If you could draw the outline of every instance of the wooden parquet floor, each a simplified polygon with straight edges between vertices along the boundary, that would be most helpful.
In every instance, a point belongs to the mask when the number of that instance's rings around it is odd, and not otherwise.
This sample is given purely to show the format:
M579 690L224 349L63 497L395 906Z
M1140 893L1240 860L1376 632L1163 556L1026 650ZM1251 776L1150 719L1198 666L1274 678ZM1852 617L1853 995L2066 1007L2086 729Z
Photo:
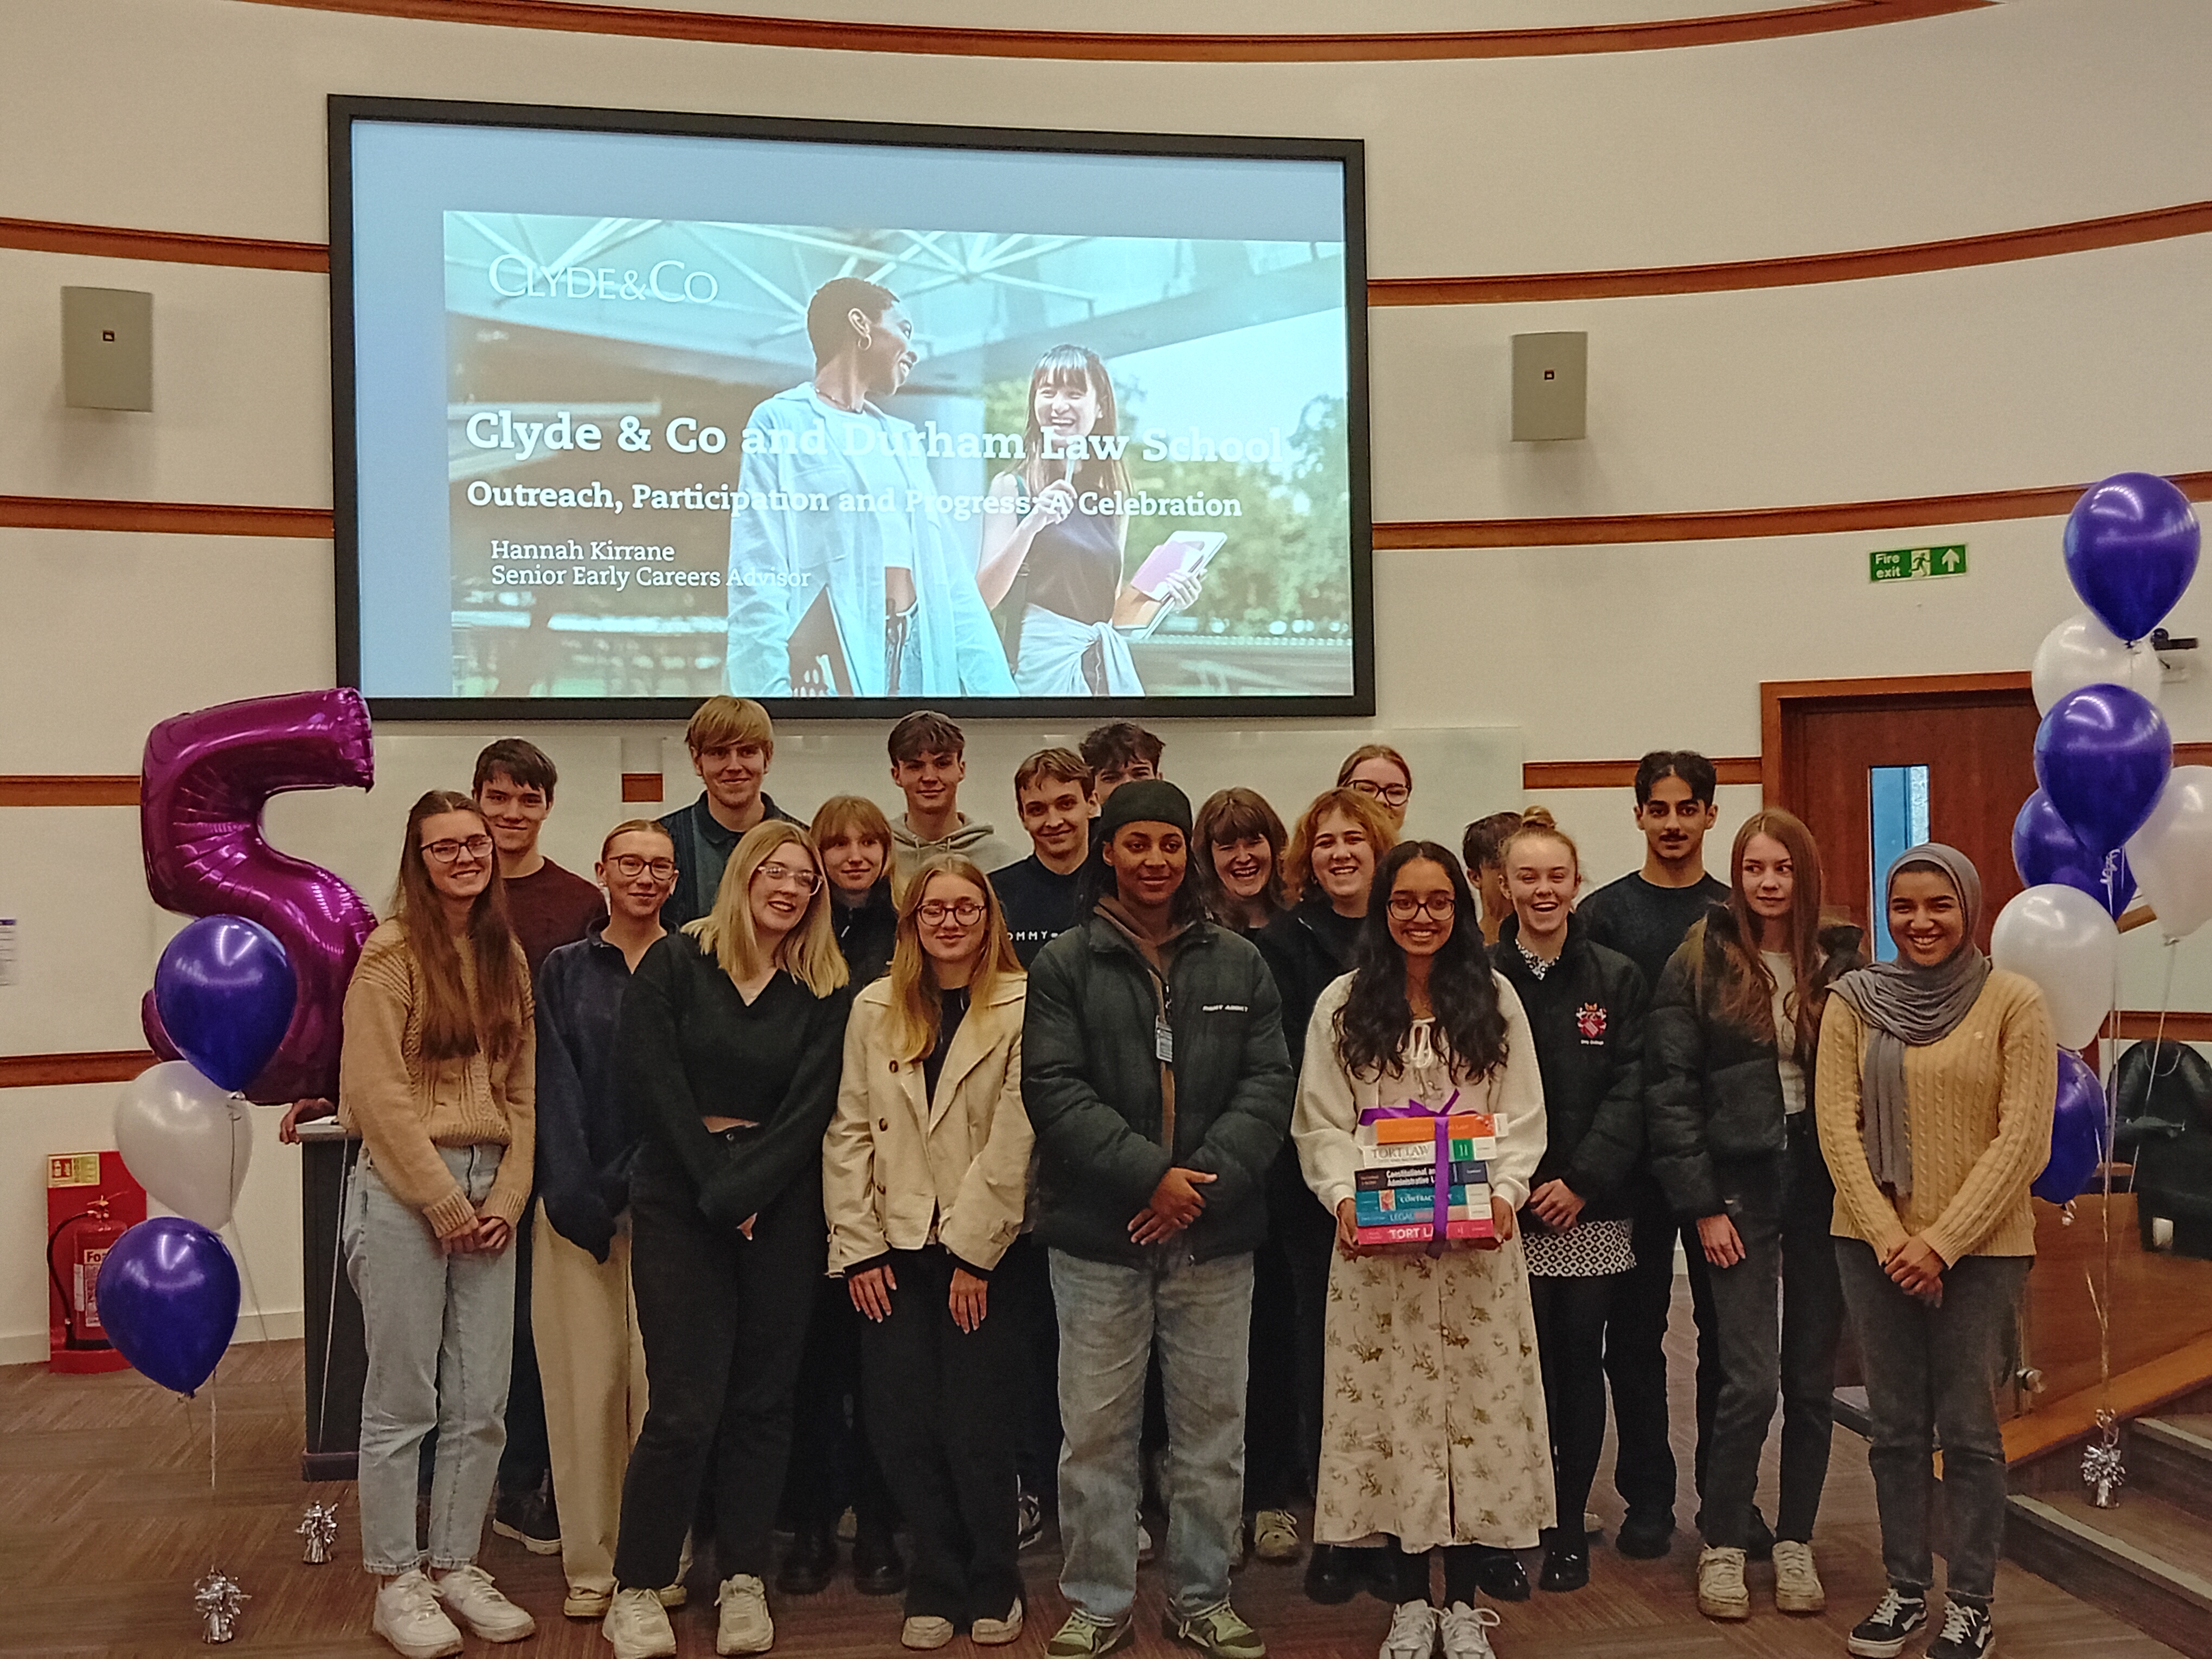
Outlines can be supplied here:
M302 1344L288 1342L234 1347L211 1389L219 1435L218 1480L210 1490L209 1390L188 1406L134 1374L62 1378L33 1365L0 1369L0 1655L165 1659L205 1654L190 1606L191 1583L212 1564L229 1571L253 1597L229 1654L372 1659L391 1651L367 1632L371 1582L361 1572L351 1486L301 1483ZM1694 1547L1685 1533L1663 1560L1636 1563L1600 1547L1588 1589L1506 1607L1494 1641L1503 1659L1830 1659L1882 1587L1872 1492L1863 1443L1838 1431L1817 1547L1832 1607L1822 1619L1788 1620L1772 1612L1769 1571L1753 1569L1754 1618L1730 1627L1703 1620L1692 1607ZM1365 1596L1344 1607L1317 1607L1302 1595L1299 1568L1250 1565L1237 1576L1237 1601L1281 1659L1352 1659L1373 1653L1389 1621L1386 1606ZM2172 1650L2008 1564L2000 1576L1999 1622L2006 1659L2153 1659ZM843 1577L820 1597L775 1599L780 1654L836 1659L899 1654L896 1601L860 1597ZM557 1560L532 1557L488 1532L483 1564L540 1622L537 1637L509 1649L470 1641L470 1659L606 1659L595 1625L562 1620ZM1036 1659L1061 1616L1052 1554L1042 1549L1024 1559L1032 1600L1029 1628L1009 1659ZM338 1500L343 1529L336 1560L324 1566L303 1565L295 1528L311 1496ZM704 1566L676 1626L685 1657L713 1654L712 1585ZM1158 1570L1141 1573L1137 1656L1187 1653L1162 1637ZM1613 1526L1619 1509L1604 1473L1593 1506ZM1687 1400L1678 1400L1687 1517ZM962 1638L943 1651L956 1659L982 1654ZM1675 1354L1678 1394L1690 1376L1686 1352ZM1687 1308L1675 1324L1687 1341Z

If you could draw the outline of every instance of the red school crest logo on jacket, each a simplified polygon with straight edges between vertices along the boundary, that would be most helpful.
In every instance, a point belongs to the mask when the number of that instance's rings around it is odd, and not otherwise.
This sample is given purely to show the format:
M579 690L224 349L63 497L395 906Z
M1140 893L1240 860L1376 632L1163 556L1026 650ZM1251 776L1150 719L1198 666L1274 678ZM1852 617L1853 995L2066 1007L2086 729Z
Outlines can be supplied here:
M1599 1042L1603 1040L1607 1028L1607 1014L1604 1006L1596 1003L1584 1004L1577 1010L1577 1023L1580 1034L1586 1042Z

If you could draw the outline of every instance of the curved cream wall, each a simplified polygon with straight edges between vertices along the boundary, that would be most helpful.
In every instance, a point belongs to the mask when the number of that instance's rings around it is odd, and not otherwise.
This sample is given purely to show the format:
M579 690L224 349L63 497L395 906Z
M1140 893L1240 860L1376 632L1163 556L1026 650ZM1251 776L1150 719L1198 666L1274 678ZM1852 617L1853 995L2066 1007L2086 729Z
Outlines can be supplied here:
M1921 21L1685 50L1407 62L1239 64L963 58L725 46L401 21L218 0L0 0L0 216L313 242L325 239L324 100L332 92L994 125L1356 135L1367 139L1370 273L1385 278L1632 269L1882 248L2143 211L2212 198L2212 104L2201 91L2212 12L2196 0L2021 0ZM1385 521L1694 512L2045 487L2124 468L2212 469L2203 397L2212 366L2212 236L1873 280L1603 301L1378 308L1371 319L1376 515ZM1760 679L2018 669L2069 602L2052 518L1838 536L1376 555L1379 728L1481 727L1470 755L1519 741L1528 759L1626 757L1662 744L1755 754ZM0 250L0 494L328 507L327 283L318 275ZM331 679L330 550L323 542L0 529L0 775L131 771L148 725L179 709ZM86 810L0 812L0 915L27 916L24 985L0 988L0 1053L135 1047L134 1002L170 926L136 890L130 814ZM74 283L149 289L156 294L156 414L118 416L61 407L56 289ZM1590 439L1515 447L1505 433L1508 337L1555 327L1591 333ZM1358 9L1371 29L1509 28L1724 15L1776 0L1399 0ZM556 858L586 866L611 799L608 728L554 727L542 739L573 773L548 842ZM1133 0L1107 20L1018 0L944 0L902 22L1144 30L1187 23L1188 5ZM297 1306L286 1159L258 1164L246 1218L268 1305ZM0 1093L32 1151L104 1140L111 1089ZM483 732L386 732L388 787L360 807L384 839L405 805L396 787L467 752ZM1598 875L1638 855L1622 791L1551 796ZM1873 589L1867 550L1957 538L1973 547L1966 580ZM1335 0L1223 0L1206 27L1322 33L1346 26ZM691 9L863 20L916 11L869 0L691 0ZM27 1159L0 1167L0 1231L26 1260L40 1206ZM38 1297L0 1285L0 1358L31 1357ZM2212 739L2212 702L2201 679L2171 690L2167 711L2184 739ZM1213 787L1236 738L1178 737L1188 783ZM2212 637L2212 599L2193 597L2175 626ZM318 812L283 808L276 823L312 842ZM1510 783L1462 802L1468 816L1512 802Z

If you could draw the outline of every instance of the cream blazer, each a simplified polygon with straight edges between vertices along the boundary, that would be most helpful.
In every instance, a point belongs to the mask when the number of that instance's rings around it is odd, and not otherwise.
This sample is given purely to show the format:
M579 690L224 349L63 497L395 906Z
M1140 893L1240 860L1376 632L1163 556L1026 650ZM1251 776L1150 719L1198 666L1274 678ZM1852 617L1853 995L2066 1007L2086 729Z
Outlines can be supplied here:
M830 1231L828 1271L834 1276L888 1249L918 1250L933 1239L963 1261L987 1272L995 1266L1022 1224L1033 1133L1020 1093L1020 1049L1027 981L1011 975L1001 978L988 1001L971 1006L950 1043L933 1099L929 1097L923 1064L892 1057L886 1037L890 1007L889 979L881 977L857 994L848 1027L837 1109L823 1140L823 1200Z

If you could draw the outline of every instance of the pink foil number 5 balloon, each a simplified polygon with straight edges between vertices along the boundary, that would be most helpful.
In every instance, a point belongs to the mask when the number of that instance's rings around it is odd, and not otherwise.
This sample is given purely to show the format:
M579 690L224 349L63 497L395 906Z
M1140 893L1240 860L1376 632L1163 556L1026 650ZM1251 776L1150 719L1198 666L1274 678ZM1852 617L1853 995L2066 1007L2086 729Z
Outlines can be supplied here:
M357 691L339 688L242 701L175 717L154 726L145 745L142 784L142 843L149 892L166 909L197 916L231 914L260 923L281 942L298 979L296 1007L277 1051L245 1092L264 1104L336 1096L343 996L362 945L376 921L368 905L347 884L327 870L273 849L262 834L262 814L270 796L295 789L372 787L374 767L369 716ZM149 993L141 1008L146 1036L158 1054L176 1057Z

